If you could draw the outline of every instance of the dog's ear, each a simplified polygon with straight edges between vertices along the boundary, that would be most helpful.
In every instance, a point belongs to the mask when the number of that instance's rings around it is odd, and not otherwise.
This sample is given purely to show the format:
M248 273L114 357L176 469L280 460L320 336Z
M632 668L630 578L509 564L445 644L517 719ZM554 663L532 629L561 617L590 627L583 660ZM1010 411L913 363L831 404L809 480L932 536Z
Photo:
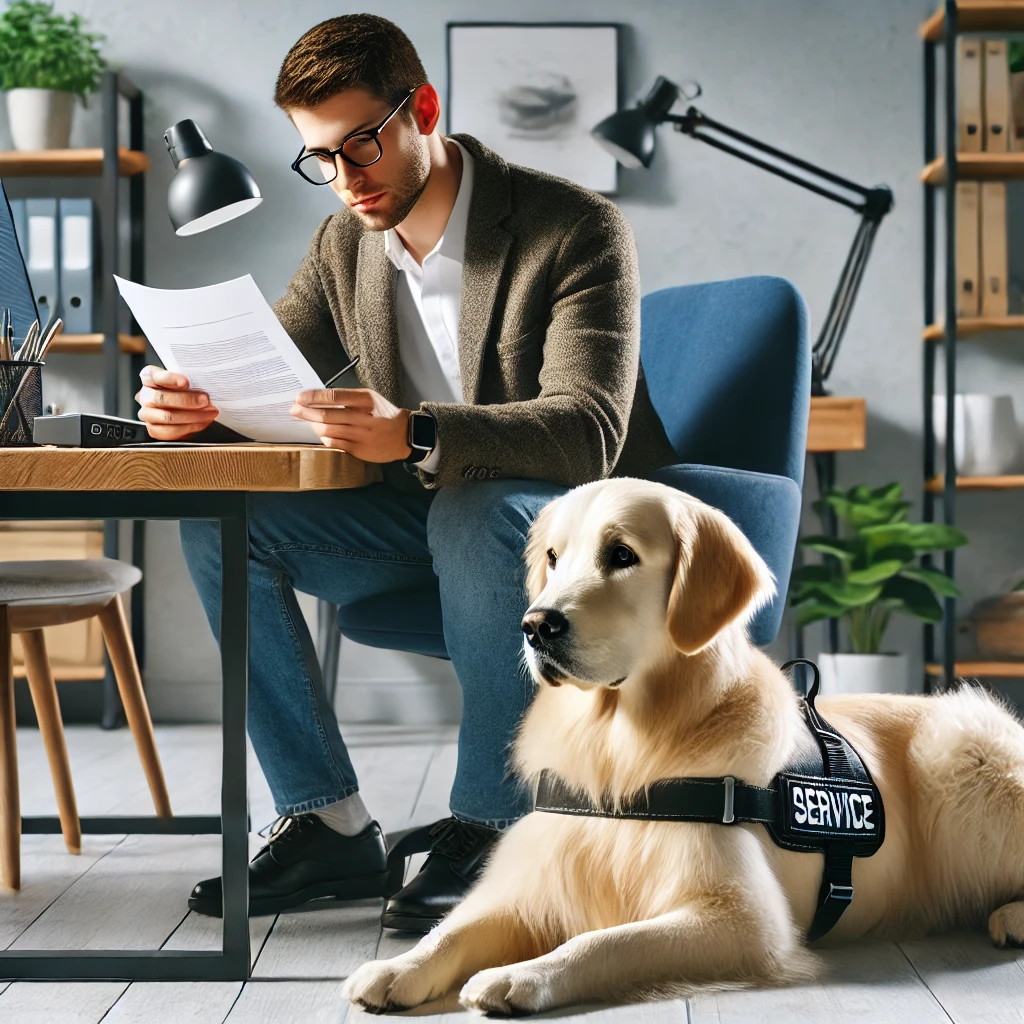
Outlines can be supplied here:
M677 562L668 604L668 631L675 646L685 654L694 654L706 647L726 627L741 617L747 618L775 595L775 584L771 572L745 536L725 514L697 501L680 499L676 520Z
M546 582L548 562L547 554L548 546L547 542L548 506L545 506L536 517L529 531L524 557L527 569L526 578L526 586L529 602L532 604L543 590Z

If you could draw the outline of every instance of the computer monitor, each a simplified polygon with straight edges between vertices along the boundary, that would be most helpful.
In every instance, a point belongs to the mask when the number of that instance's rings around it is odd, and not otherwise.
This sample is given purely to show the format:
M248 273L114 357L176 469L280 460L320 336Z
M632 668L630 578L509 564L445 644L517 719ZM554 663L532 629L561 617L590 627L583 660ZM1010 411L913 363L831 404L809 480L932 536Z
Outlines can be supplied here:
M15 335L15 349L21 343L33 322L38 319L38 312L22 253L18 241L13 216L2 181L0 181L0 308L10 307Z

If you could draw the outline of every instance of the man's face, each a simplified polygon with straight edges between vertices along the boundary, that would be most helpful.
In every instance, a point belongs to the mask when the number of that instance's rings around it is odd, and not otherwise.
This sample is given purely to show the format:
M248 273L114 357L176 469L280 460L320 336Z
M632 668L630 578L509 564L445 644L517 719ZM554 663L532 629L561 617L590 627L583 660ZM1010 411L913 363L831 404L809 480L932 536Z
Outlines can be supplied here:
M336 157L337 177L329 184L332 189L368 230L380 231L395 227L405 219L419 198L427 182L430 165L427 141L410 114L415 94L386 125L378 136L383 156L368 167L355 167L340 157ZM336 150L345 138L354 132L375 128L388 115L392 106L361 88L351 88L337 94L311 109L290 109L288 113L300 134L306 149L311 152Z

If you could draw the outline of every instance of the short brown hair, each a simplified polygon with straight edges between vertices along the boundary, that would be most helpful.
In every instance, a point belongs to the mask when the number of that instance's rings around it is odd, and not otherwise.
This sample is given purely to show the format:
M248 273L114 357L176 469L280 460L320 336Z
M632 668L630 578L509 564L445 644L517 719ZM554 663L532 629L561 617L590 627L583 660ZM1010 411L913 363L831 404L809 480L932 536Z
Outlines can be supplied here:
M390 21L372 14L351 14L328 19L308 30L293 46L284 59L276 82L274 102L282 108L310 109L347 88L360 87L388 103L396 103L408 92L428 82L425 71L414 47L403 31Z

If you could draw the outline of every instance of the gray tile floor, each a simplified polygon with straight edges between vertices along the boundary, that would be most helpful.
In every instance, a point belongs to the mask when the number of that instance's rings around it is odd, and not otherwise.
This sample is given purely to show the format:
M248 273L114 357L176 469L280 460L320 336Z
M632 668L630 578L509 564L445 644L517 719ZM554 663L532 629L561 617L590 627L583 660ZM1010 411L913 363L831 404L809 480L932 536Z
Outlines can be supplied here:
M0 983L0 1021L4 1024L162 1024L284 1024L291 1021L366 1024L370 1018L348 1007L339 993L344 979L363 960L400 953L411 941L380 930L378 900L252 920L254 972L250 983ZM984 935L951 935L919 942L862 944L827 953L828 974L817 985L767 991L727 992L641 1006L581 1008L543 1016L580 1024L738 1024L758 1021L815 1024L847 1022L997 1024L1024 1020L1024 955L994 950ZM0 893L0 948L218 948L220 923L188 913L185 899L195 880L218 872L218 837L86 836L80 857L67 855L60 836L26 836L23 840L23 888L18 894ZM447 814L447 794L455 764L454 730L364 726L346 730L367 804L386 830L432 821ZM129 733L69 727L68 743L81 814L146 814L152 807ZM156 730L175 813L216 813L219 782L219 730L214 726L180 726ZM52 791L38 732L20 729L18 737L24 814L55 813ZM275 817L265 782L250 758L253 827L268 823ZM419 1017L447 1024L471 1019L450 1001Z

